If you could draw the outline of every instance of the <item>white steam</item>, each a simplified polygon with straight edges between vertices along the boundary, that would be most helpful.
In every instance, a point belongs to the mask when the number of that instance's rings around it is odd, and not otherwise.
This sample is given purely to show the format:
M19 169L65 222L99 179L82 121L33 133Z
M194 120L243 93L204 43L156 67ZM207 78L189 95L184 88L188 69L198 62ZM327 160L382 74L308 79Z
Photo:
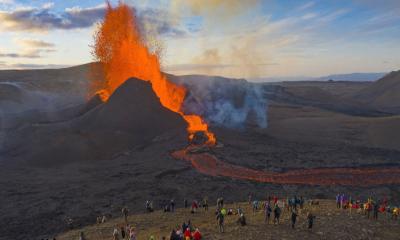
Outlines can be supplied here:
M194 113L203 116L207 121L213 125L217 125L232 128L242 128L251 125L255 125L261 128L267 128L267 101L260 86L243 80L238 80L215 77L185 76L182 82L189 88L190 92L185 101L183 110L187 113Z

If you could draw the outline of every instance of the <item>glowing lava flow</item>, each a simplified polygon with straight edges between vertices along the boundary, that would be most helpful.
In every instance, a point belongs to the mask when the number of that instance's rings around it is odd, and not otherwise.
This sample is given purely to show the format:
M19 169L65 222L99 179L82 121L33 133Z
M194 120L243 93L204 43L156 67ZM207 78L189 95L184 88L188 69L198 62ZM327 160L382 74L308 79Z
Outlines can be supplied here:
M104 69L106 81L95 86L98 89L103 89L97 92L103 101L107 101L110 95L125 81L130 78L135 77L151 83L153 91L159 98L162 105L170 110L180 114L188 124L187 130L189 134L189 139L193 139L195 132L204 132L208 138L207 144L215 145L216 139L213 133L209 131L208 126L200 116L196 115L185 115L181 109L186 95L186 89L182 86L177 85L171 82L161 73L159 59L156 53L151 53L142 38L136 24L136 20L130 8L122 2L114 9L108 1L108 5L104 20L101 24L95 36L94 55L96 59L102 63Z
M222 176L246 180L250 180L259 182L283 184L295 184L318 185L338 185L361 186L366 186L388 184L400 184L400 168L361 168L357 169L349 168L321 168L297 170L291 170L281 173L255 170L223 162L219 160L214 156L208 153L190 153L190 149L180 150L172 153L172 156L178 159L189 161L195 169L204 174L215 176Z

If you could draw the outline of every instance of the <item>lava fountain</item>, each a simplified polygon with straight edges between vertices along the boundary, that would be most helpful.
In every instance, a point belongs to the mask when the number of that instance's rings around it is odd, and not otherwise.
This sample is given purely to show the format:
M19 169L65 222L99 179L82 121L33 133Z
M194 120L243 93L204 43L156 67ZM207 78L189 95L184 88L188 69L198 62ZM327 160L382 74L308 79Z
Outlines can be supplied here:
M215 135L210 131L207 124L200 116L192 114L188 115L182 111L182 107L187 91L185 87L176 84L169 81L163 73L161 72L159 58L157 54L150 51L142 37L138 28L136 19L130 7L125 4L120 2L118 6L114 8L107 1L107 8L104 19L100 25L94 37L94 48L93 52L94 58L102 64L105 75L105 81L100 83L98 81L94 86L98 89L97 93L103 101L107 101L110 95L123 83L128 79L132 77L150 82L153 90L159 98L162 105L166 108L181 115L188 124L187 130L189 135L189 140L192 140L196 132L204 132L208 139L206 143L213 146L216 142Z

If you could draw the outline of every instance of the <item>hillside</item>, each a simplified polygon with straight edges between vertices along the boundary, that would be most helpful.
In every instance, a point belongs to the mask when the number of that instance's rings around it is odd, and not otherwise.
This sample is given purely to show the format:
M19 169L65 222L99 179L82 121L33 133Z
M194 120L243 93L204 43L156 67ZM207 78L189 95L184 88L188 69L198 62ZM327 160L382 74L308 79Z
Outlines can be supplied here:
M101 68L95 63L90 63L66 68L56 69L45 69L23 70L0 70L0 82L3 83L9 82L26 84L29 88L62 93L65 92L80 94L86 91L88 87L88 83L87 79L90 75L90 69L93 67L96 71L100 72Z
M354 96L363 102L381 110L386 111L392 113L400 113L400 71L393 71L377 81L363 89Z
M204 239L208 240L219 239L235 240L284 239L291 239L295 240L302 239L383 239L387 240L398 239L398 228L400 225L398 221L388 221L384 215L380 213L379 221L369 220L363 215L354 212L349 217L349 211L337 209L334 201L328 200L317 200L319 205L307 206L300 212L295 229L290 228L289 210L284 210L280 225L266 224L264 221L264 214L261 209L254 214L251 207L248 203L228 204L227 209L231 208L236 209L239 204L244 211L248 225L246 226L239 226L236 222L238 215L227 216L225 227L226 232L222 234L218 232L214 212L216 207L211 207L209 211L205 213L202 208L195 214L191 214L189 209L179 209L174 213L165 213L161 211L157 211L153 213L133 215L128 218L129 224L135 227L138 239L148 239L152 234L157 240L164 236L169 239L170 231L185 222L191 219L192 224L202 232ZM79 234L82 230L88 239L104 240L112 238L113 227L124 225L124 218L113 218L108 222L70 231L59 235L56 239L67 240L73 240L78 239ZM310 210L316 217L314 228L311 232L307 228L306 215Z

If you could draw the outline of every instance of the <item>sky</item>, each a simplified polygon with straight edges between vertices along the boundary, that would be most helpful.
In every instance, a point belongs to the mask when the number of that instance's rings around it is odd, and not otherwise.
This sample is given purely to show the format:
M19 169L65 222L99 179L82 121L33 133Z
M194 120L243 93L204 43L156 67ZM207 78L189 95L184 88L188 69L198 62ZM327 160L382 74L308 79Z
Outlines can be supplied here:
M161 60L163 70L177 75L192 74L217 75L236 78L299 77L305 76L314 77L334 74L360 72L387 72L400 69L400 0L247 0L125 0L124 2L134 8L138 23L150 47L158 46L162 48ZM70 1L16 0L0 0L0 69L54 68L65 67L92 62L91 47L97 24L104 15L105 4L103 0Z

